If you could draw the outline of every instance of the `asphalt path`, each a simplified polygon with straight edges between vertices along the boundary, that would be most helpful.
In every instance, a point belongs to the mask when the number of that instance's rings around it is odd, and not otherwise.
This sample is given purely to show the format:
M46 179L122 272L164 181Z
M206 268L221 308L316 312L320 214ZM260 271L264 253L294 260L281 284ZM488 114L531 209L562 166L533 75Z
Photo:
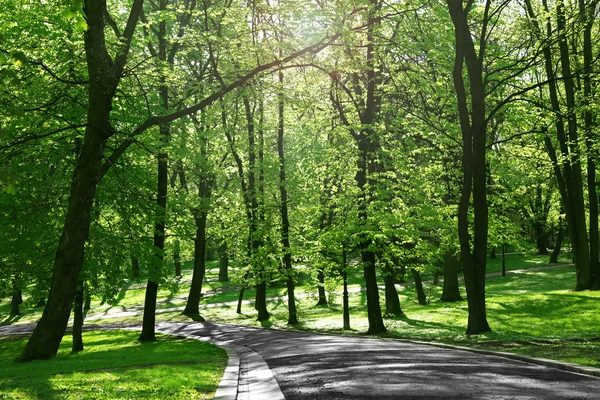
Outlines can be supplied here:
M394 340L363 337L353 337L261 329L222 324L207 324L201 329L221 341L248 347L262 356L271 370L286 399L481 399L600 399L600 379L547 367L508 359L501 357Z

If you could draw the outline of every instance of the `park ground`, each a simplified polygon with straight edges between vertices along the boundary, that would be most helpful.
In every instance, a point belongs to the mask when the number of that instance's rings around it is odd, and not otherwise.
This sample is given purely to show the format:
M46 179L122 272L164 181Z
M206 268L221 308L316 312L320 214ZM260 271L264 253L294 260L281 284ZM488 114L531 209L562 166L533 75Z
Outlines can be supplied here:
M506 276L489 276L487 280L487 300L488 320L493 331L484 335L470 336L464 335L467 318L467 302L440 303L441 285L427 281L425 287L430 303L422 306L417 303L414 286L408 284L398 285L404 316L384 319L388 330L387 337L452 344L482 349L495 350L600 367L600 338L597 321L597 305L600 292L572 292L576 272L567 259L561 259L559 265L547 266L547 258L526 254L507 255L506 265L508 272ZM203 289L205 295L201 304L201 315L209 321L284 330L313 331L360 337L367 330L366 301L359 270L351 271L349 282L352 330L342 330L341 294L339 289L329 292L329 305L316 307L316 288L306 269L299 268L297 295L300 324L291 327L287 326L287 304L284 285L275 284L268 289L270 322L257 322L253 305L254 292L247 289L241 315L235 312L238 293L235 280L219 283L216 263L210 263ZM77 366L82 357L92 357L98 346L95 340L100 333L84 333L86 351L77 355L69 355L69 339L65 339L54 368L22 368L19 376L8 360L17 356L24 343L24 339L12 340L1 338L0 378L6 377L18 387L27 379L38 376L45 386L53 379L73 378L86 380L110 379L104 371L147 371L155 369L133 363L127 365L97 364L83 372ZM132 281L108 305L95 298L87 320L96 323L140 323L144 292L144 286ZM157 321L188 322L188 318L181 315L191 278L190 264L184 264L182 279L162 286L159 295ZM208 356L200 362L210 366L216 375L203 380L215 382L213 389L190 387L210 399L226 361L224 354L199 348L194 353ZM21 316L10 317L9 299L3 299L0 305L0 321L4 324L34 323L41 314L41 308L29 307L26 297ZM190 360L184 359L187 350L170 352L175 358L155 363L157 368L170 371L177 366L189 369ZM163 337L156 347L147 347L137 344L134 337L126 336L124 342L154 354L156 348L169 345L169 339ZM122 354L123 350L115 339L111 350L103 349L104 354ZM492 274L499 272L500 259L489 261L488 272ZM76 383L54 384L50 387L67 389ZM127 390L125 383L116 387ZM334 288L335 281L327 284ZM102 343L112 340L98 339Z

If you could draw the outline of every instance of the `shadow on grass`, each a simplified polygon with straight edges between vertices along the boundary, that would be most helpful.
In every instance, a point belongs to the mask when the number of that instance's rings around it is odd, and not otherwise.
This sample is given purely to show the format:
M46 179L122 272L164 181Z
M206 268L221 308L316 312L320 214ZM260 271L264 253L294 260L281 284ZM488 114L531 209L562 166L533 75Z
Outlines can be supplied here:
M24 313L21 313L17 315L9 315L4 321L0 322L0 326L3 325L8 325L14 323L18 321L23 317Z

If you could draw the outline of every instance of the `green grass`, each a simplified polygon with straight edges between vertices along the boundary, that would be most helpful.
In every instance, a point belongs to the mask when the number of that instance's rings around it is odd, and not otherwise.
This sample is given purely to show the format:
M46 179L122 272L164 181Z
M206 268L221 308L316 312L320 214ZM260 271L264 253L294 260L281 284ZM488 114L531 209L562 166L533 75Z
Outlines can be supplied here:
M523 252L525 253L509 254L505 256L505 266L507 271L547 266L550 256L548 255L538 255L533 252ZM502 256L499 252L496 259L487 259L486 272L489 273L501 272L502 268ZM571 263L571 259L568 254L561 253L558 260L560 264L567 264Z
M0 398L13 399L65 398L80 399L129 399L134 398L171 399L212 399L228 359L225 351L207 343L161 335L156 342L142 344L136 341L139 332L119 331L84 332L85 351L74 354L70 354L71 342L70 337L65 337L56 357L50 360L16 364L12 362L22 351L26 338L9 336L0 337Z

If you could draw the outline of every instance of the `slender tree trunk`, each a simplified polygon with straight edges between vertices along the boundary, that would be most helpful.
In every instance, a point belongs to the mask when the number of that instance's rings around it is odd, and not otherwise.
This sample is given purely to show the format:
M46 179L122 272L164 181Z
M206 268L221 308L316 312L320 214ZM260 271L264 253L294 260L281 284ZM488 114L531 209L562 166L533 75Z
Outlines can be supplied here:
M573 77L570 70L569 52L565 29L564 5L561 0L557 5L557 29L552 28L550 18L546 18L546 31L544 35L530 0L525 0L526 9L534 27L539 40L543 40L546 44L543 48L545 70L548 81L548 91L553 112L560 153L559 157L549 136L545 136L545 145L552 162L562 201L565 208L568 230L570 236L577 273L577 282L575 290L585 290L591 287L592 281L587 234L585 210L583 196L582 180L575 108ZM555 73L555 64L551 43L555 43L553 36L557 31L559 42L560 65L563 77L558 80ZM563 83L567 106L567 112L561 109L558 86L559 81ZM550 15L547 1L543 0L544 12ZM567 120L568 132L565 128L565 119Z
M73 305L73 311L74 315L72 335L72 352L74 353L82 351L84 348L82 336L82 329L84 321L83 311L84 293L84 289L83 282L79 282L76 292Z
M256 287L255 308L258 314L258 321L264 321L269 319L270 315L266 307L266 277L264 273L264 266L262 266L257 258L259 251L263 244L261 233L258 228L259 215L258 192L256 185L256 177L255 173L256 167L256 156L255 129L254 120L248 96L246 94L243 99L247 122L249 155L248 160L248 188L247 193L248 197L249 211L249 230L251 254L250 258L253 269L253 273L258 281ZM241 297L244 293L240 293Z
M20 307L23 301L22 296L22 288L21 290L18 274L15 274L13 279L12 292L11 305L11 309L10 316L16 316L21 314Z
M595 120L596 116L591 107L594 102L594 94L592 80L594 58L593 51L592 30L595 18L598 1L594 0L590 2L579 0L579 12L583 28L583 84L584 110L583 114L587 154L587 178L589 213L589 227L590 231L589 235L590 249L590 267L592 278L592 289L596 290L600 289L599 239L600 241L598 216L599 212L596 176L596 161L598 152L595 147L595 139L594 130L596 126Z
M458 279L458 265L459 261L455 255L449 251L444 254L444 279L442 296L440 301L445 302L451 302L464 301L460 293Z
M495 259L497 258L496 251L496 247L492 247L492 249L491 249L489 258L491 259Z
M325 283L325 276L323 271L319 270L317 275L318 285L318 301L316 305L317 306L327 306L328 304L324 285Z
M138 340L142 342L151 341L156 341L155 330L155 324L156 302L158 290L158 276L160 268L164 261L165 229L168 188L168 155L165 150L170 138L170 123L160 125L160 138L162 147L158 155L157 200L157 209L156 222L154 228L154 236L155 258L148 269L149 277L146 289L142 327L141 333ZM159 23L158 33L159 51L158 57L162 62L166 61L167 53L166 46L167 42L166 23L163 18ZM165 77L163 73L160 78L159 93L164 110L169 110L169 92ZM159 0L159 11L163 12L167 6L167 0Z
M84 290L85 295L84 308L83 307L84 313L87 313L91 308L91 295L89 289L89 287L85 287L85 292Z
M553 251L550 257L549 263L558 263L558 259L564 239L566 235L566 231L565 231L564 227L560 226L558 234Z
M242 285L240 289L238 299L236 311L237 314L241 314L241 309L244 296L245 287L243 286L243 282Z
M506 274L506 259L505 254L506 246L504 243L502 246L502 265L501 270L502 276L505 276Z
M284 78L283 73L280 69L279 76L280 91L278 97L278 134L277 145L279 160L279 178L280 198L281 232L281 241L283 253L284 268L286 272L286 279L288 302L288 324L293 325L298 323L294 292L295 288L294 280L295 272L292 265L291 256L291 250L289 238L288 196L286 185L286 177L284 147L284 102L283 93L284 87L283 82Z
M227 244L223 241L220 246L219 251L219 275L218 280L221 282L225 282L229 280L228 274L229 262Z
M348 283L347 278L347 253L345 248L343 248L342 253L342 267L343 289L343 330L351 330L350 324L349 303Z
M181 265L180 252L180 244L179 240L175 240L174 247L174 255L173 253L175 272L175 277L181 277L182 275Z
M184 308L183 315L194 316L198 320L203 320L199 315L199 305L201 297L202 286L206 270L206 236L207 218L210 206L210 202L212 187L212 178L211 173L208 169L201 172L198 187L198 196L200 204L198 209L194 210L195 217L196 231L194 258L194 267L191 286L185 309ZM205 160L208 156L208 142L206 137L202 136L200 145L201 149L201 155ZM196 120L198 129L204 134L204 121L200 122Z
M486 143L485 90L482 79L482 61L476 53L462 0L447 0L449 12L455 28L456 50L454 71L453 75L459 110L459 117L463 140L463 184L458 212L459 237L469 312L467 334L477 334L490 331L486 316L485 301L485 272L487 253L488 213L486 195ZM469 206L472 193L473 197L474 233L472 253L469 229ZM467 66L471 100L470 109L467 105L467 97L463 75L463 64ZM486 19L489 5L488 0L484 17ZM484 48L480 48L480 53L483 57ZM485 40L486 32L482 34Z
M134 279L139 279L140 277L140 269L139 260L133 255L131 255L132 275Z
M411 268L412 275L414 280L418 303L421 305L427 305L427 301L423 286L422 279L420 274L415 268Z

